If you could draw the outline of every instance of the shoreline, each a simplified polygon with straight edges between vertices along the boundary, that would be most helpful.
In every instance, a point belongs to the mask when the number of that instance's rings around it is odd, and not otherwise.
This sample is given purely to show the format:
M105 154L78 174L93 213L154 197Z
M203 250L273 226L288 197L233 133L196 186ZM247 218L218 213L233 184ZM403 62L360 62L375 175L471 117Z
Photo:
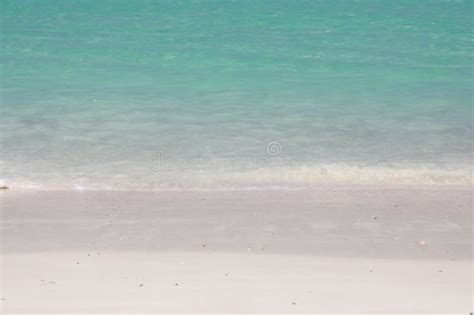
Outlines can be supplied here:
M257 185L244 187L242 186L231 187L226 187L218 189L216 187L208 188L171 187L147 188L149 189L141 188L134 189L113 187L107 188L91 188L72 186L68 188L45 188L33 185L26 187L17 187L14 185L7 185L3 184L0 188L0 199L2 193L16 194L17 193L113 193L181 193L200 193L253 192L284 191L304 191L308 192L326 190L422 190L469 190L474 192L474 183L427 183L419 184L397 183L390 184L384 183L339 183L324 183L312 185L292 186L279 185L271 186L261 186Z
M340 187L344 186L353 187L368 187L372 188L385 187L435 187L474 187L473 170L472 165L460 165L456 164L424 166L415 164L410 167L398 167L394 165L384 166L366 166L355 164L322 164L314 168L297 166L298 161L289 161L297 164L293 167L289 166L278 168L259 168L247 171L238 169L231 164L228 168L221 171L210 171L205 168L187 169L188 164L183 160L182 167L177 166L161 169L148 168L143 164L132 166L123 165L119 168L109 168L109 173L99 172L95 169L70 170L59 177L55 178L53 169L46 169L39 173L32 169L23 172L31 173L31 177L27 178L13 173L4 175L0 180L0 186L7 186L15 190L58 191L80 190L95 191L209 191L274 190L296 190L317 189L321 187Z

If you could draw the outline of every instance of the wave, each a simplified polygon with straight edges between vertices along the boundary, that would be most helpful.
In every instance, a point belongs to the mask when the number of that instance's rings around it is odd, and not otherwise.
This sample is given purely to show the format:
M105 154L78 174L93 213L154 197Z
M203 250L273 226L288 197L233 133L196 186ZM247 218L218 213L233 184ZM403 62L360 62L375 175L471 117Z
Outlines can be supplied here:
M140 191L188 191L211 190L221 191L230 190L300 189L316 187L320 185L332 184L337 185L343 184L354 185L473 185L473 167L469 165L450 167L442 167L435 165L394 165L368 166L345 163L330 163L314 165L301 164L290 166L282 163L251 170L207 169L189 169L177 171L173 169L155 169L142 173L138 172L127 174L95 174L91 176L69 174L56 174L56 175L7 178L0 180L0 184L16 190L105 190Z

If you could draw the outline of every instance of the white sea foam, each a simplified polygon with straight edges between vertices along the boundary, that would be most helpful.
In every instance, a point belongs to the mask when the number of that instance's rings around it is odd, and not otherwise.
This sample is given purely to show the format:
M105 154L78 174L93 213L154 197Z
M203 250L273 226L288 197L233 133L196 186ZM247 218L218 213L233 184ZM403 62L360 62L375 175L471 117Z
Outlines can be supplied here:
M473 185L473 170L470 166L446 168L437 168L433 166L417 166L412 168L396 166L362 166L340 163L307 166L303 165L298 168L270 167L264 167L252 170L228 172L212 172L200 169L177 172L168 170L167 172L150 172L130 175L96 174L92 177L61 174L29 178L9 178L2 181L10 188L14 189L35 190L119 190L152 191L233 190L286 189L298 189L316 187L320 185L460 185Z

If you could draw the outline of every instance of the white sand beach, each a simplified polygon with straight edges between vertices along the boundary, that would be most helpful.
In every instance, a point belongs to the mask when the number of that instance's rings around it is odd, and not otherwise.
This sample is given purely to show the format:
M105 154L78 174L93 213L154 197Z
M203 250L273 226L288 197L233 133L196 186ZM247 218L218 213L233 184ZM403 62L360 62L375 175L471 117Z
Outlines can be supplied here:
M21 314L382 314L445 314L474 315L473 212L474 181L473 50L473 0L407 0L403 1L343 0L212 0L79 0L0 0L0 315Z
M472 216L472 191L470 187L421 187L377 188L354 186L342 186L298 191L174 192L121 192L89 191L75 192L1 191L1 314L30 313L121 313L125 314L154 313L374 313L431 313L468 314L473 309Z

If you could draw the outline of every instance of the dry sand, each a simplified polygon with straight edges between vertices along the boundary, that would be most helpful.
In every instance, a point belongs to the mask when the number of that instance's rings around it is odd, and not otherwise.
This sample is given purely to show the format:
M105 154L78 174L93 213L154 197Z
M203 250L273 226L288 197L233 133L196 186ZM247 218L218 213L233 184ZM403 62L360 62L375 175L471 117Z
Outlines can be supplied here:
M470 187L418 188L321 187L321 189L298 191L200 192L1 192L1 314L24 313L240 313L451 313L468 314L473 310L472 215L472 191Z

